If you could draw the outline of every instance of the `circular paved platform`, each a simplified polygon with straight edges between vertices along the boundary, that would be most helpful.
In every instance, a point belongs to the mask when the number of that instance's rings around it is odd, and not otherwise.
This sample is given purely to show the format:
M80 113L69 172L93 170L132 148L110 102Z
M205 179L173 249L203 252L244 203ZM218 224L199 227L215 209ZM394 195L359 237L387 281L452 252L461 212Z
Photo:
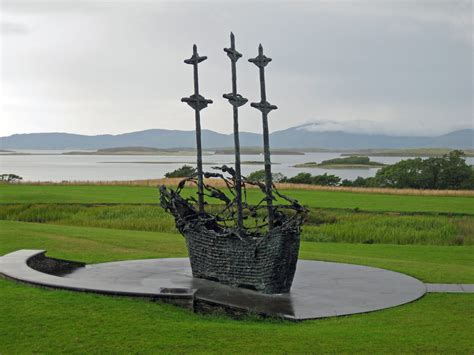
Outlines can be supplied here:
M18 266L24 256L29 254L42 255L37 251L20 251L0 258L0 272L8 277L27 282L46 286L91 292L146 297L158 296L168 293L173 297L179 298L179 293L194 290L191 297L208 305L215 305L238 310L299 320L363 313L401 305L415 300L423 296L426 291L425 285L415 278L402 274L377 268L340 263L299 260L293 285L290 294L274 295L264 295L251 290L234 288L217 283L192 277L188 258L158 259L125 261L97 264L74 268L57 276L38 271L26 266Z
M162 259L116 262L93 265L78 269L65 277L81 280L89 280L107 282L123 285L128 288L157 285L169 288L193 288L198 290L195 297L216 303L249 310L257 313L276 314L289 318L304 319L344 315L367 312L399 305L415 300L423 295L426 290L424 284L414 278L398 273L376 268L338 263L300 260L290 294L280 295L263 295L250 290L232 288L215 282L193 278L188 259L181 258L177 259Z

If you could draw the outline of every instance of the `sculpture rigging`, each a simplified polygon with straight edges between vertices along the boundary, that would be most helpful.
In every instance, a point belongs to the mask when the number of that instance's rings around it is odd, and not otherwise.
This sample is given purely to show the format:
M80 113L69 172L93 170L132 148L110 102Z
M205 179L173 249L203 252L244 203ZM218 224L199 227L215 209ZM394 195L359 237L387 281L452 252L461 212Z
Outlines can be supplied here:
M204 203L203 180L202 157L201 130L200 115L200 111L208 106L208 104L213 104L212 100L208 100L199 94L198 64L208 58L205 56L200 57L197 52L197 47L194 43L193 48L193 54L190 59L185 60L183 61L187 64L193 65L194 91L194 94L187 98L182 98L181 101L186 103L194 109L195 113L196 139L197 164L198 190L198 208L200 213L204 213Z
M250 105L261 111L263 127L263 143L265 174L265 182L252 182L241 175L239 131L239 108L248 101L237 92L236 62L242 55L235 49L235 36L231 33L231 47L224 49L231 62L232 93L222 95L232 105L234 134L235 162L234 168L226 166L214 167L215 172L202 172L202 157L200 111L213 102L199 95L198 64L208 58L198 56L196 44L193 48L193 56L184 62L194 66L194 94L181 100L191 106L195 110L196 133L197 171L195 175L181 181L175 190L160 185L160 202L162 207L174 216L177 229L184 236L189 254L193 276L219 282L236 287L242 287L269 294L289 292L296 268L299 250L301 228L307 211L295 200L281 194L275 187L272 180L268 120L268 113L278 107L267 103L264 68L272 60L263 54L263 47L259 45L257 57L249 60L259 68L261 101ZM246 186L260 189L264 196L261 201L253 205L248 203L246 197ZM183 188L189 183L197 185L198 199L182 196ZM204 195L221 202L214 205L204 205ZM226 189L220 189L211 183L217 179L224 181Z
M272 59L265 56L264 57L262 45L260 43L258 50L258 56L248 60L259 68L260 89L261 99L259 103L251 103L251 106L261 111L262 116L263 130L264 163L265 175L265 191L268 213L268 219L269 229L273 228L273 222L274 218L273 213L272 179L271 166L269 137L268 120L268 113L273 110L277 109L277 106L269 104L266 98L265 75L265 67Z
M237 225L239 229L243 228L242 194L242 181L241 172L240 149L239 132L238 111L238 107L243 106L248 100L237 93L236 62L242 55L235 48L235 38L232 32L230 36L231 42L231 48L224 48L224 50L231 61L232 89L232 93L224 94L223 97L227 99L233 108L234 154L235 152L235 179L237 214Z

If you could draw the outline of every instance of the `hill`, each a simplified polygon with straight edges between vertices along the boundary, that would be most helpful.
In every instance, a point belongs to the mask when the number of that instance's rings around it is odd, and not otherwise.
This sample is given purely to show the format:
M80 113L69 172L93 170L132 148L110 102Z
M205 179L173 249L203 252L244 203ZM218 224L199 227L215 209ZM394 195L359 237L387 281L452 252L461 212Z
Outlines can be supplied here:
M340 131L313 131L305 125L274 132L270 136L271 147L277 149L308 149L312 148L349 150L360 149L373 149L428 148L442 147L452 149L474 149L474 129L459 130L435 137L415 136L393 136L381 134L355 133ZM0 137L0 148L5 149L43 149L47 150L84 149L88 150L121 147L145 147L165 149L178 148L194 148L195 142L195 131L188 131L157 129L140 131L115 135L97 135L93 136L64 133L45 133L17 134L5 137ZM224 134L209 130L202 130L202 141L204 149L209 149L217 147L232 147L233 138L232 134ZM260 134L245 132L240 132L241 147L261 147L262 138Z
M75 151L65 152L61 154L66 155L128 155L174 155L172 156L181 155L195 155L195 151L191 149L186 150L170 149L166 149L146 147L115 147L113 148L107 148L99 149L95 151Z

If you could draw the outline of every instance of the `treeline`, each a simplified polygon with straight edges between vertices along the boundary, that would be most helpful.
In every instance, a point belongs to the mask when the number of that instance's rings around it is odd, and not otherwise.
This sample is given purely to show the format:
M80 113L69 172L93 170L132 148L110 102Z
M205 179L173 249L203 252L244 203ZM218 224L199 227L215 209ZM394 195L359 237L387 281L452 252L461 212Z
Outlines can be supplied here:
M455 150L440 157L433 157L425 159L418 158L403 160L395 164L381 168L374 177L364 178L359 177L353 181L344 180L340 182L342 186L381 187L423 189L474 189L474 171L472 167L466 163L463 151Z
M285 177L280 174L275 174L275 182L332 186L369 187L407 188L420 189L474 189L474 171L472 167L466 163L464 152L459 150L455 150L440 157L433 157L425 159L418 158L403 160L395 164L381 168L374 177L365 178L359 177L354 180L342 179L335 175L330 175L326 173L322 175L313 175L304 172L290 178ZM251 180L263 180L264 172L262 170L250 174L248 178Z
M384 167L378 170L374 177L365 178L359 177L354 180L342 179L335 175L330 174L314 175L304 172L300 173L293 177L287 177L280 173L273 173L273 182L330 186L369 187L407 188L418 189L474 189L474 171L472 167L466 163L464 152L459 150L455 150L440 157L432 157L425 159L418 158L402 160L395 164ZM196 173L195 168L186 165L174 171L164 175L167 177L185 177L190 176ZM247 178L251 181L264 181L265 175L264 170L259 170L250 174ZM358 163L363 160L357 160Z

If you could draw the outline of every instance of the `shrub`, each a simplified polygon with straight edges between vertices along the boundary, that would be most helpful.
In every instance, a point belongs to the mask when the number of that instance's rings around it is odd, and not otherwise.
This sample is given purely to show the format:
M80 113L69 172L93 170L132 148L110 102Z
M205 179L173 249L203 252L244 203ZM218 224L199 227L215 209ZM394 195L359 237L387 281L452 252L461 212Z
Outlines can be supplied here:
M311 175L310 173L306 173L302 172L291 178L286 178L281 182L285 182L299 184L307 184L327 186L336 186L340 184L341 178L334 175L329 175L326 173L322 175Z
M261 169L263 170L258 170L249 174L247 177L248 180L252 182L264 182L265 180L265 170ZM283 174L279 173L272 173L272 179L274 183L283 182L286 178Z
M182 167L175 170L171 172L166 173L165 176L167 178L181 178L190 177L196 174L196 168L193 167L188 165L183 165Z
M350 180L346 179L342 180L340 185L342 186L351 187L377 187L377 185L374 177L372 177L364 178L359 176L354 180Z

